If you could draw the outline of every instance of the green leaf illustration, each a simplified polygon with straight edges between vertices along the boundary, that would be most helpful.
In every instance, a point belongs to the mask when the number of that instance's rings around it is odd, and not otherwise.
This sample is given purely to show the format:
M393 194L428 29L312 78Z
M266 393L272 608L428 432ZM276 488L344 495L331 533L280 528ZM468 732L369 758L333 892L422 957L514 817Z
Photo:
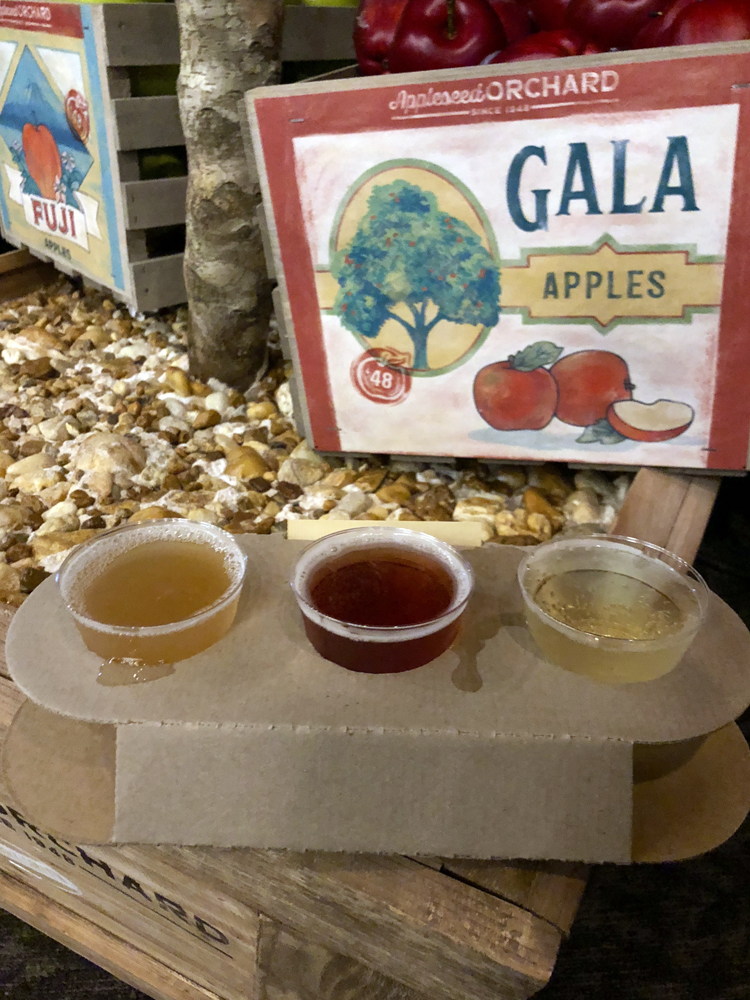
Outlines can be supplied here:
M627 439L613 428L606 418L601 418L593 424L585 428L581 435L576 439L576 443L597 443L605 445L615 445Z
M531 371L544 366L553 364L559 357L564 349L548 341L540 341L528 346L511 357L511 364L514 369L520 371Z

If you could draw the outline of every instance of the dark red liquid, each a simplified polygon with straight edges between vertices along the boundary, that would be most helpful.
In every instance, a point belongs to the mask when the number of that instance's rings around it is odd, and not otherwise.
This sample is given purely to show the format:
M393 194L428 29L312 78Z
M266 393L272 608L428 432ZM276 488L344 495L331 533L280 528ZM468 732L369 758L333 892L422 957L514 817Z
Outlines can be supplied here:
M450 572L440 563L418 553L405 553L402 548L389 548L368 549L366 560L361 553L350 552L322 566L310 586L310 603L319 611L329 617L352 624L383 628L416 625L434 620L447 610L454 596L455 584ZM374 673L399 672L420 666L434 659L450 646L461 627L459 620L420 638L388 643L346 638L329 631L305 617L304 624L308 638L322 656L352 670Z

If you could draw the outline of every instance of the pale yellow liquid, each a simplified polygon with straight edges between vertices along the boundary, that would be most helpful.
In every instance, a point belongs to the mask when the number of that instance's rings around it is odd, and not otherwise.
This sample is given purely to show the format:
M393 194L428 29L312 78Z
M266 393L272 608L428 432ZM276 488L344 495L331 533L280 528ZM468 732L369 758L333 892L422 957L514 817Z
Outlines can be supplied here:
M684 578L674 572L668 582L671 596L642 579L605 569L573 569L544 579L534 594L534 604L555 621L585 634L578 638L558 628L527 607L528 626L538 646L550 661L568 670L602 681L621 683L651 680L668 672L679 662L694 636L699 620L699 607ZM590 637L601 637L602 643L592 643ZM606 642L607 638L626 642ZM629 648L626 640L636 640Z
M232 583L223 554L205 543L175 540L155 540L129 549L116 556L98 571L95 565L78 604L86 617L106 625L136 627L175 626L156 635L118 635L76 622L87 647L107 660L138 661L142 664L172 663L190 657L214 644L227 632L235 616L238 598L193 625L186 620L208 608L226 593Z

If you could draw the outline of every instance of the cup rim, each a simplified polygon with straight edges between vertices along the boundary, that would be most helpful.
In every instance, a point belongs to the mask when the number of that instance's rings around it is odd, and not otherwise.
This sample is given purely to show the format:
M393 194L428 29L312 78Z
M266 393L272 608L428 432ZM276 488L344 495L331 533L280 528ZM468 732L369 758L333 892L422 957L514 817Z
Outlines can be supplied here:
M430 534L413 529L382 527L373 527L364 525L361 527L345 529L327 534L316 540L306 547L295 562L291 572L289 583L302 612L310 611L313 616L334 624L350 633L350 638L355 635L388 637L395 639L415 630L421 630L442 622L450 616L453 621L465 608L473 593L475 581L473 569L455 547ZM374 538L377 534L384 538L391 533L406 539L426 539L430 545L445 553L450 561L455 560L461 563L467 575L467 592L460 601L458 587L449 605L441 614L431 619L409 625L383 626L360 625L339 619L320 611L304 597L296 583L299 564L303 557L324 543L336 538L356 535L370 532Z
M194 627L220 610L236 597L244 584L247 565L247 556L230 533L211 523L172 517L149 519L133 523L128 523L108 529L72 548L55 574L54 579L66 608L79 625L112 635L143 638L157 636L173 630L177 627L184 628ZM100 622L76 609L67 598L63 589L65 573L84 552L115 533L120 534L141 529L186 524L222 539L223 544L228 545L240 559L241 571L226 591L211 604L184 618L159 626L139 626L111 625Z
M518 567L517 578L524 602L547 624L578 642L591 646L602 646L612 649L652 649L671 644L678 636L694 636L704 622L708 606L710 591L703 577L689 562L670 550L653 543L632 536L591 533L572 537L554 538L537 546L525 554ZM692 591L698 603L698 621L691 633L683 627L677 632L663 637L648 639L633 639L604 636L573 627L556 619L540 608L524 584L524 576L529 566L538 554L566 544L576 547L595 540L599 545L620 545L638 549L645 555L668 556L677 566L671 566L696 585Z

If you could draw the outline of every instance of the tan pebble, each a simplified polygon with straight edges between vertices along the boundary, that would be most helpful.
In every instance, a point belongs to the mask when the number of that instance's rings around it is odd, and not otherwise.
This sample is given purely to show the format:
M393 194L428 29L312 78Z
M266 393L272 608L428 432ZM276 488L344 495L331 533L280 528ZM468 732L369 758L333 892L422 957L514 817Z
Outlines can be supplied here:
M279 514L281 510L281 506L277 502L272 500L267 503L262 512L265 517L275 517Z
M128 519L128 523L136 523L141 521L156 520L174 517L182 516L164 507L151 506L142 508L131 515Z
M273 417L277 415L276 407L268 400L257 402L252 402L248 404L246 412L247 419L252 422L259 422Z
M73 464L76 469L88 472L98 472L129 476L142 471L146 464L146 453L142 445L134 438L103 431L94 433L82 443L76 452Z
M541 490L554 501L559 503L565 500L573 491L573 486L566 482L560 474L555 471L542 467L537 469L532 470L529 476L529 482L531 486L537 487Z
M320 465L302 458L296 458L290 457L283 462L278 472L278 480L289 482L304 488L312 485L322 479L325 473L324 468Z
M551 521L542 513L529 513L527 520L527 528L541 541L545 541L551 538L553 531Z
M213 391L207 386L197 380L190 380L189 386L191 394L195 396L206 397Z
M505 503L504 499L499 497L495 499L480 497L468 497L457 502L452 515L453 520L460 521L482 521L493 524L496 515L504 509Z
M191 385L187 375L182 369L171 366L166 369L164 380L167 385L175 392L182 396L187 396L191 395Z
M10 466L14 464L14 458L5 452L0 452L0 475L4 476L7 470Z
M44 329L37 327L28 327L20 331L18 335L19 339L23 339L36 346L43 354L51 350L61 351L63 345L57 337L49 333Z
M561 511L554 507L536 488L531 487L526 489L523 495L523 503L526 510L529 514L535 513L542 514L553 525L558 528L562 526L565 518Z
M28 475L46 469L55 464L52 458L43 452L40 451L14 462L5 469L5 478L10 481L20 476Z
M218 425L222 419L220 413L213 409L205 409L207 410L198 411L193 421L193 429L198 430L206 429Z
M215 512L205 508L196 508L188 512L187 517L188 520L211 524L214 525L219 525L222 519Z
M224 474L243 480L248 480L265 474L268 470L268 466L262 457L252 448L236 447L227 451L227 462Z
M266 481L273 483L276 479L276 475L273 472L269 471L263 473L262 476Z
M423 520L406 508L401 507L389 513L386 519L388 521L419 521Z
M565 502L563 509L567 522L571 524L581 524L598 523L603 515L599 502L595 493L588 489L580 489L573 492Z
M369 470L355 480L354 485L359 489L365 492L376 492L380 489L387 474L387 468Z
M378 521L386 520L390 512L387 508L380 506L372 506L367 512L368 517L373 520L380 520Z
M0 563L0 602L9 603L14 603L13 600L20 592L20 575L17 569L5 563Z
M353 483L357 477L353 470L346 468L340 468L330 472L320 480L320 485L341 488Z
M308 446L306 440L302 439L295 447L291 453L289 458L303 460L324 467L324 472L329 471L330 467L326 460L320 455Z
M524 487L527 482L527 477L525 472L521 468L507 467L502 467L493 471L494 479L510 488L511 492L513 492Z
M40 535L34 534L29 543L38 562L47 557L64 551L100 533L98 529L78 529L77 531L61 532L50 534Z
M29 511L26 507L19 504L9 504L7 505L0 505L0 532L4 532L11 531L26 524Z
M109 343L111 338L110 332L98 325L89 325L84 332L84 337L92 343L95 348L99 348Z
M12 479L12 486L17 489L25 493L32 494L37 494L54 485L62 481L64 477L61 469L56 467L50 467L41 469L16 476Z
M381 503L396 503L402 505L410 501L411 495L411 491L408 486L402 483L392 483L379 489L376 494Z

